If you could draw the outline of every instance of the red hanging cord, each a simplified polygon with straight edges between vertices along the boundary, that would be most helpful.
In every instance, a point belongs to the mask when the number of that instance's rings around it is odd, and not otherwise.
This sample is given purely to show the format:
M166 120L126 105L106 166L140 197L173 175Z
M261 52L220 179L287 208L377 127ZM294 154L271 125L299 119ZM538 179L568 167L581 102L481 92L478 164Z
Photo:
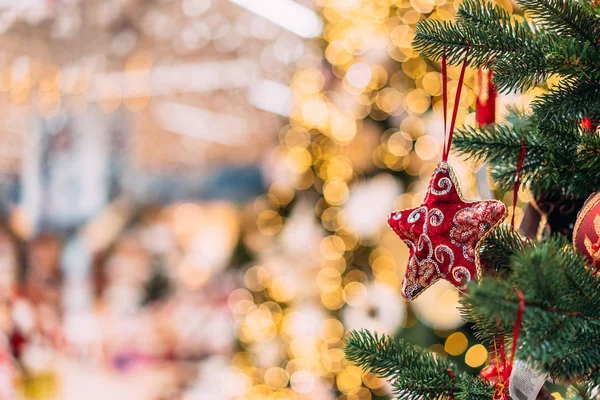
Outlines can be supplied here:
M519 309L518 307L513 334L513 340L511 354L510 364L513 365L515 355L519 336L520 332L523 315L525 307L525 301L523 293L517 289L516 291L519 298Z
M444 50L442 60L442 82L443 90L442 94L443 106L443 111L444 131L443 154L445 151L445 147L447 131L447 72L447 62L446 49L444 46Z
M447 102L447 59L445 49L443 54L442 61L443 99L444 127L444 144L442 156L442 161L446 162L448 158L450 150L460 99L463 84L467 65L468 63L468 55L470 47L467 44L464 60L459 78L451 121L449 131L447 131L446 126Z
M448 368L447 371L450 377L452 382L452 386L449 395L450 400L454 399L454 374L452 370L453 369Z
M507 392L517 347L518 343L525 306L525 301L523 293L517 289L516 291L519 299L519 305L513 330L513 339L510 360L507 360L506 356L506 352L504 344L504 337L501 332L502 332L500 320L497 316L496 320L497 328L499 333L494 342L494 347L498 342L501 363L502 367L502 372L498 367L499 377L494 395L494 399L500 399L505 400L509 398Z
M519 160L516 167L515 176L513 195L513 211L511 221L511 225L514 231L515 227L515 213L517 205L518 193L520 185L520 176L521 170L523 166L526 152L525 142L525 138L521 138L521 152Z

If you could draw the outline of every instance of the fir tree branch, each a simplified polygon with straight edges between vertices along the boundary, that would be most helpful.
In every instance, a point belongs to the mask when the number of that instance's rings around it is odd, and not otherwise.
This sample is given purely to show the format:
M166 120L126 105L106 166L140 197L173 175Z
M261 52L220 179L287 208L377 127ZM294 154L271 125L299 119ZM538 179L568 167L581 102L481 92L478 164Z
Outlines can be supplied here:
M579 40L586 41L596 46L600 37L596 29L598 22L594 14L578 0L572 0L568 1L560 0L518 0L518 2L535 20L547 29L554 32L559 35L564 35L573 37Z
M455 400L488 400L493 397L494 387L488 384L478 377L465 376L457 384L457 392L455 396Z
M345 355L348 360L356 363L366 370L370 372L374 373L383 378L395 377L399 372L402 366L406 364L409 358L418 358L412 346L408 345L404 348L391 337L386 335L381 335L364 330L359 331L351 331L344 349Z
M548 148L539 143L538 137L535 133L535 126L527 125L516 127L504 124L494 124L483 128L465 127L458 129L453 140L454 149L460 154L491 163L510 163L516 165L519 156L521 151L521 140L525 139L526 147L527 151L526 156L529 161L536 163L541 163L544 159L544 155Z
M563 238L552 238L548 242L540 243L533 247L525 247L524 251L515 254L512 259L512 273L508 281L497 279L485 279L480 286L473 286L462 300L464 308L470 310L470 319L485 321L490 325L498 316L505 331L514 325L514 321L519 302L514 287L518 287L525 295L526 304L517 356L550 373L553 377L568 380L585 376L595 380L599 375L595 367L600 360L600 281L582 258L574 252L570 244Z
M501 274L505 277L510 271L511 257L516 254L524 250L525 246L531 243L529 240L523 237L514 229L510 225L504 224L493 230L485 239L480 248L480 260L484 269L483 273L492 275Z
M424 350L400 340L396 340L386 335L373 334L365 330L351 332L347 340L344 351L347 359L356 363L364 369L390 380L396 394L401 398L406 400L437 399L448 396L453 391L457 399L469 400L489 398L491 387L480 379L456 372L457 368L453 363L428 351ZM454 378L449 374L448 369L454 371Z
M475 11L470 9L465 12L463 19L477 19L475 24L454 24L432 20L422 20L417 24L413 45L423 56L436 60L441 59L445 49L447 54L448 62L454 65L463 61L467 46L469 47L469 65L475 67L488 66L492 60L510 54L515 57L519 57L526 52L540 54L540 49L531 31L527 25L508 20L501 19L499 23L496 18L505 18L505 11L496 5L483 12L470 16L466 13ZM484 21L489 22L489 28L484 28Z

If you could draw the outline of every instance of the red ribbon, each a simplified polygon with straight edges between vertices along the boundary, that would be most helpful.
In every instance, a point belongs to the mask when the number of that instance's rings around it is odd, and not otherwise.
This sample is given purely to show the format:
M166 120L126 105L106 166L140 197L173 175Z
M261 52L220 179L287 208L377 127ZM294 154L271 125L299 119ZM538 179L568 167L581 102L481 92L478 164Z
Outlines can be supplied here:
M521 171L523 166L526 153L525 138L521 138L521 152L519 160L516 167L515 176L514 188L513 195L513 212L511 220L511 225L514 231L515 227L515 217L517 205L518 193L521 181L521 176L520 178Z
M498 337L502 369L498 382L496 384L496 388L493 399L496 400L509 400L508 389L510 376L511 374L520 332L525 305L525 301L523 293L517 289L516 291L519 298L519 305L513 331L513 339L510 360L506 361L506 353L504 345L504 339L502 333ZM499 331L500 329L500 322L498 317L496 321Z
M444 143L442 157L442 161L446 162L448 158L450 150L460 99L463 84L466 70L469 50L469 44L466 48L465 56L460 75L454 104L453 113L451 119L450 128L448 132L447 127L447 104L448 100L447 87L447 58L445 48L444 49L442 60L442 79L443 91L442 95L444 120Z

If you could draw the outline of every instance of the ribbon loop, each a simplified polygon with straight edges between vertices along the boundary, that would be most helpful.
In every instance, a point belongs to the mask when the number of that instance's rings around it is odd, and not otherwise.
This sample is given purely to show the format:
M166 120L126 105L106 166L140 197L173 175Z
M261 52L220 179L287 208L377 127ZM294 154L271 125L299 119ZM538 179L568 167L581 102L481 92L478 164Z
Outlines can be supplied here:
M447 59L445 46L442 58L442 79L443 91L442 95L443 103L444 125L444 141L442 157L442 162L447 162L451 146L455 124L465 75L466 69L468 62L468 57L470 46L467 44L464 61L463 62L460 75L456 92L455 100L449 130L447 128L447 103L448 99L447 78Z

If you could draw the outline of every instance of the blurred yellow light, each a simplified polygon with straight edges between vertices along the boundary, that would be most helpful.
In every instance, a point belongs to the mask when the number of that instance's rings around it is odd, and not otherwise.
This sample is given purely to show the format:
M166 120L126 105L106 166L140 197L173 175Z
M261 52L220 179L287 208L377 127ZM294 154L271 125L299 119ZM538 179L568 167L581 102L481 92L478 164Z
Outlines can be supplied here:
M322 259L320 264L324 267L331 267L342 273L346 270L346 266L347 267L345 258L341 257L339 258L334 260L330 260Z
M281 229L283 224L283 220L281 216L277 212L273 210L265 210L258 215L257 220L257 227L261 233L271 236L277 234Z
M294 188L300 190L306 190L310 188L314 183L315 179L315 176L313 172L309 169L303 173L297 181L293 183Z
M425 160L429 160L433 159L437 157L439 153L441 145L436 138L426 135L421 137L416 141L415 146L415 152L421 159Z
M296 73L293 77L291 82L291 86L294 91L297 95L306 96L319 93L323 87L324 83L324 76L318 69L310 68Z
M435 4L434 0L410 0L410 3L415 10L424 14L430 13L432 11Z
M305 99L302 103L301 107L301 111L302 117L307 126L314 127L324 126L327 123L329 115L329 109L327 104L323 97L318 95L314 95Z
M386 284L391 287L395 289L399 289L401 284L401 279L395 272L391 271L383 271L376 274L375 281L378 282Z
M235 316L241 316L246 314L255 307L255 305L252 299L241 299L234 302L235 303L230 303L229 306L232 312Z
M488 357L488 352L486 348L482 344L478 344L471 347L467 352L465 356L465 360L466 364L473 368L477 368L484 364Z
M331 130L331 136L335 139L341 142L348 142L352 140L355 136L357 132L357 127L355 119L349 116L341 114L337 114L332 118L330 130Z
M465 352L468 346L468 340L466 336L461 332L455 332L448 337L445 342L444 348L447 353L453 356L457 356Z
M332 231L336 231L342 227L346 225L346 219L344 211L338 207L329 207L324 210L321 216L321 221L323 226L328 230Z
M388 255L383 255L376 258L371 262L371 266L374 273L384 272L385 270L394 271L396 267L396 263L392 257Z
M293 147L287 151L286 162L290 169L297 173L302 173L307 170L310 166L312 162L312 158L310 153L305 148L301 147Z
M346 49L342 40L338 40L336 41L332 41L327 47L325 53L326 58L331 64L336 65L340 65L349 63L353 57Z
M334 318L329 318L322 322L320 331L320 335L321 339L327 343L335 343L339 341L344 334L344 327L340 321Z
M406 75L414 79L417 79L421 77L426 73L427 69L427 65L424 59L420 58L413 58L402 63L402 69Z
M270 186L269 191L269 198L275 205L282 206L289 204L295 195L295 191L292 187L279 183L275 183Z
M408 9L405 13L402 14L402 21L405 23L413 25L417 23L420 19L421 17L421 13L416 10L412 9Z
M411 137L408 133L399 131L391 135L388 140L387 143L388 150L393 154L399 157L405 156L412 150L413 146L413 142Z
M346 251L351 251L355 249L358 245L359 243L359 239L358 234L351 230L342 228L343 229L338 230L337 235L341 237L344 242L345 247Z
M315 376L311 372L302 370L295 372L291 375L290 382L291 386L294 391L301 394L309 393L313 390L315 383Z
M338 389L343 393L348 394L353 394L357 392L361 388L362 384L362 374L360 369L352 366L348 366L343 370L339 373L336 379Z
M267 369L264 375L264 381L267 386L274 390L284 389L287 386L289 379L287 372L283 368L273 367L268 369Z
M338 178L348 182L352 178L354 170L352 164L348 158L344 156L336 156L328 161L326 164L326 179L334 179Z
M340 205L344 203L347 199L349 195L349 190L347 184L343 180L339 179L333 179L325 182L323 189L323 193L326 201L332 205Z
M311 140L310 135L307 131L295 128L293 129L286 129L283 135L282 143L284 143L287 147L291 148L296 147L300 147L307 148L309 145Z
M277 330L270 313L268 309L264 308L258 308L250 311L244 318L240 331L240 340L247 342L253 342L251 341L262 343L272 340L277 335Z
M415 140L424 135L425 131L425 124L422 118L417 117L413 116L408 117L404 118L400 126L401 131L408 133L413 140Z
M402 48L407 48L411 47L411 45L414 35L414 31L409 26L405 25L399 25L393 29L390 35L391 40L397 47Z
M344 288L344 298L345 302L351 306L358 307L362 305L366 302L368 297L368 293L365 285L360 282L349 282Z
M327 260L334 260L338 258L342 257L345 251L345 245L343 239L336 235L331 235L322 239L320 246L320 252L323 258Z
M376 98L376 103L379 108L386 113L391 114L395 112L402 106L403 100L403 95L397 90L393 88L388 87L379 91Z
M436 96L441 95L442 90L441 75L437 72L429 72L424 75L422 80L422 84L423 88L428 94L432 96Z
M429 109L431 99L428 93L422 89L414 89L409 92L406 97L406 105L408 110L414 114L420 115Z
M297 285L294 279L290 277L284 276L273 278L270 284L268 290L269 295L276 301L281 302L287 302L291 300L296 296L297 290Z
M371 373L366 373L363 377L363 381L365 385L369 388L373 389L377 389L381 388L385 385L386 381L385 379L380 378L376 375Z
M342 349L337 348L331 349L324 353L321 360L323 367L327 372L331 372L336 373L341 371L345 367L347 363Z
M265 267L261 266L254 266L247 271L244 277L245 286L252 291L257 292L264 290L267 286L269 282L270 278L270 273Z
M335 290L337 288L341 286L342 280L341 275L339 271L331 267L326 267L321 269L317 275L317 284L320 290L325 291Z
M299 337L293 339L290 344L290 351L293 357L299 359L315 360L319 357L318 350L316 343L314 339L309 337Z
M345 79L353 86L360 89L365 87L371 82L373 75L371 68L368 64L362 63L354 63L348 70L346 74Z
M339 287L332 290L324 291L320 294L321 301L324 307L330 310L337 310L341 308L344 304L343 291L341 287Z
M266 301L260 305L259 309L262 308L266 309L271 315L272 320L276 324L280 322L282 320L283 316L283 312L281 307L278 303L271 301Z

